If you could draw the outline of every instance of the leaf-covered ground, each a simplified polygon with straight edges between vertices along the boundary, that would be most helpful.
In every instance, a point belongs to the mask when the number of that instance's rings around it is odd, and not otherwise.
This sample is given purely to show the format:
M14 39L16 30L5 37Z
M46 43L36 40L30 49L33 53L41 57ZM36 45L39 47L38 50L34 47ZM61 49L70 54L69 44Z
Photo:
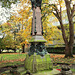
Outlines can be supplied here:
M15 53L2 53L4 54L0 54L0 68L7 66L20 65L22 65L23 64L24 66L24 61L27 53L21 53L23 54ZM65 63L74 64L75 62L75 56L74 54L74 58L64 58L64 54L50 54L50 56L53 60L53 63L57 63L55 64L60 63ZM60 69L59 65L53 67L57 69L60 70ZM75 69L73 69L71 70L75 73ZM37 75L36 73L35 75ZM41 73L40 75L42 75ZM46 73L46 75L47 75L47 74ZM75 74L74 74L74 75L75 75Z
M0 67L3 65L7 65L12 64L10 65L15 64L21 64L21 62L24 63L23 61L24 61L27 53L21 53L23 54L15 53L3 53L5 54L0 54ZM52 57L53 63L64 63L75 64L75 56L74 54L74 58L64 58L64 54L50 54L51 59Z
M53 60L53 63L66 63L71 64L75 64L75 56L74 54L74 58L64 58L65 55L63 54L50 54L50 56Z

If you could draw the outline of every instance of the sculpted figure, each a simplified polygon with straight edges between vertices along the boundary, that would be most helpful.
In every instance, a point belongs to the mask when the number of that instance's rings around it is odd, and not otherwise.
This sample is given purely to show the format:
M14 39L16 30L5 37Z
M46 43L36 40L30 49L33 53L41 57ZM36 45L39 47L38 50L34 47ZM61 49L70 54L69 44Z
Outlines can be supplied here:
M35 44L33 42L30 47L29 54L28 52L29 56L33 54L34 54L35 50Z
M40 42L40 44L39 42L36 46L36 51L37 55L45 56L43 55L47 54L47 51L45 47L45 44L44 44Z

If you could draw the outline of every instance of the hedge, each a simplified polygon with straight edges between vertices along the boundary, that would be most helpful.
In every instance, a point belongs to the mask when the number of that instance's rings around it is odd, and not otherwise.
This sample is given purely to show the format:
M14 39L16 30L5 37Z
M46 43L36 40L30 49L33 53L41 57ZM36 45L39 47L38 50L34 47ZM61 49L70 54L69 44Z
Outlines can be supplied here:
M65 47L46 47L46 48L49 54L50 53L58 53L61 54L59 53L64 54L65 52ZM73 49L73 54L75 54L75 46Z

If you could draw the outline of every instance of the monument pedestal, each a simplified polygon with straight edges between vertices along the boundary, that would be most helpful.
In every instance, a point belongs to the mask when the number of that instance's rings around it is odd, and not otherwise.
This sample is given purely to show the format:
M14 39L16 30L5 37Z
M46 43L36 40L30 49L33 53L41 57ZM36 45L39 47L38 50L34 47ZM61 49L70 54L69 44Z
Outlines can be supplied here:
M44 44L46 41L43 37L42 35L34 35L36 36L32 36L32 38L29 42L31 43L31 45L28 55L29 53L29 56L33 55L35 53L38 55L45 56L43 55L47 54L47 51L45 47L45 44Z
M40 71L47 70L52 70L53 68L53 64L49 54L44 55L43 57L39 55L38 54L37 56L35 52L34 54L30 56L28 55L26 56L25 63L25 69L28 70L33 73Z
M35 43L42 42L43 43L47 42L43 37L42 35L34 35L36 36L32 36L31 40L29 40L30 43L34 42Z

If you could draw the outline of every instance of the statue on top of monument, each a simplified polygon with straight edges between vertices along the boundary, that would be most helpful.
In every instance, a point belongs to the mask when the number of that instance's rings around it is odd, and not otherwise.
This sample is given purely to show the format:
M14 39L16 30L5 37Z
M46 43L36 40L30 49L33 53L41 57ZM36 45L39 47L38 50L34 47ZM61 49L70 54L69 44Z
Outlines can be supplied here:
M41 6L42 0L31 0L32 5L32 9L33 7L37 8L35 7L40 7L41 10Z

